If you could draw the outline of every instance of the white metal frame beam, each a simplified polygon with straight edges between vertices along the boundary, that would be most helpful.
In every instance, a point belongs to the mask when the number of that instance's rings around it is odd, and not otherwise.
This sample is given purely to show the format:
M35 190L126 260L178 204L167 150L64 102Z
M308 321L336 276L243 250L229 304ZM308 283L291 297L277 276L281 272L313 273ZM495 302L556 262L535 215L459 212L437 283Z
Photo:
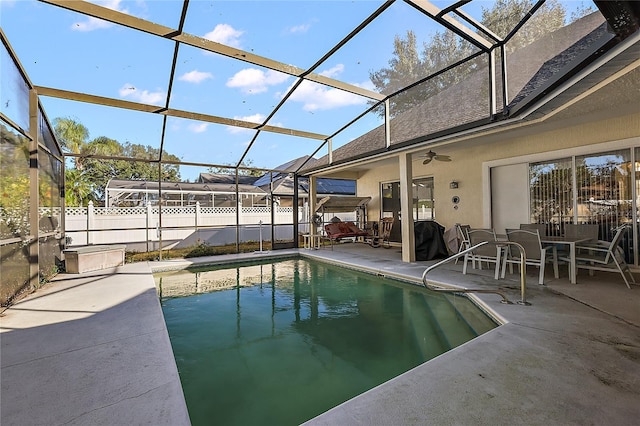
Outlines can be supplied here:
M254 130L258 130L318 140L325 140L329 136L321 134L281 127L265 125L246 121L199 113L175 109L105 97L41 86L35 86L38 95L88 103L137 111L158 114L168 116L188 119L244 128Z

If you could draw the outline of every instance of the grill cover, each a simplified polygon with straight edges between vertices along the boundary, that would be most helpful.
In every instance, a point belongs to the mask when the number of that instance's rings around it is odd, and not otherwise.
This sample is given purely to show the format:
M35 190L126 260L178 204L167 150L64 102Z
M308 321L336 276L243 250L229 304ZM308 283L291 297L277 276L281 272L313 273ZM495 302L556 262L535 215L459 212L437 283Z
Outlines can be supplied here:
M441 225L434 221L420 221L414 223L415 243L415 252L416 260L430 260L449 257L448 250L443 237L445 228Z

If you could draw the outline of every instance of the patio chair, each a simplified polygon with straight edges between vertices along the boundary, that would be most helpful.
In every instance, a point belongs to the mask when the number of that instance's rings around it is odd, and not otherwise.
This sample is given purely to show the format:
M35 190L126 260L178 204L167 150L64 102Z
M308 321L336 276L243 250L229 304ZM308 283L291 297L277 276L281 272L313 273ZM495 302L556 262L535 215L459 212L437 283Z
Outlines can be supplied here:
M382 247L386 248L390 248L390 242L389 240L391 231L394 221L393 217L387 217L382 219L379 223L373 222L373 233L368 235L364 237L365 242L375 248Z
M588 241L580 243L581 250L584 250L584 246L592 246L594 245L599 246L603 244L608 245L608 241L598 241L599 225L595 224L564 224L564 237L579 239L588 238ZM564 258L569 255L564 246L562 250L558 250L558 258ZM577 253L579 251L577 247L576 249Z
M384 248L390 248L390 236L391 232L394 222L394 217L386 217L381 220L379 230L380 245L381 243ZM385 244L386 241L386 246Z
M526 266L531 265L539 267L539 277L538 282L540 285L544 284L545 265L548 261L552 262L554 269L554 277L559 279L558 265L556 251L555 247L543 247L541 241L540 234L537 229L532 230L516 229L507 229L506 233L508 241L518 243L524 248L525 254L525 265L521 265L520 249L516 246L509 245L506 250L506 255L502 265L502 270L501 275L504 279L507 264L509 264L511 274L513 271L513 264L518 264L526 270Z
M565 237L576 238L589 238L589 243L596 242L598 239L599 225L595 224L564 224L564 233Z
M624 258L624 254L623 250L619 245L628 229L628 225L626 224L615 229L615 233L611 242L600 241L598 244L576 245L576 275L578 269L587 269L592 276L595 270L614 272L620 272L627 287L631 289L629 281L624 272L628 273L631 282L636 283L633 275L629 267ZM569 260L564 257L563 260Z
M455 226L459 243L457 254L467 249L471 246L469 241L468 232L471 228L470 225L466 225L456 224ZM455 263L457 264L460 258L456 258Z
M466 274L467 270L468 262L472 262L473 268L477 264L479 269L482 269L482 262L491 263L495 263L495 279L499 279L500 268L500 264L502 256L503 248L493 243L497 241L496 235L494 229L470 229L467 233L469 240L470 248L482 242L488 241L490 243L479 247L465 254L463 268L463 274Z
M520 224L519 228L522 230L536 230L538 231L540 236L543 236L547 235L547 224L540 224L526 223L524 224Z

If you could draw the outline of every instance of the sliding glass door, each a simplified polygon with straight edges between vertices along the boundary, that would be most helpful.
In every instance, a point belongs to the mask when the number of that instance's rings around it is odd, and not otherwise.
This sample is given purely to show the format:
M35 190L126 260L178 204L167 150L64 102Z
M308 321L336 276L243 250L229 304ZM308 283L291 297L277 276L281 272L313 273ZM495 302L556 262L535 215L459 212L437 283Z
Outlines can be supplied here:
M565 224L576 223L595 224L599 225L599 240L611 240L615 227L627 223L636 223L635 229L631 227L622 244L627 262L637 264L638 213L640 190L640 148L635 148L596 153L530 164L529 168L530 190L530 207L531 223L547 223L550 232L561 234Z
M412 215L414 221L423 220L435 220L434 195L433 197L434 182L433 177L414 179L412 185ZM401 222L400 189L400 182L381 183L382 217L392 217L395 219L391 234L390 241L397 242L401 242Z

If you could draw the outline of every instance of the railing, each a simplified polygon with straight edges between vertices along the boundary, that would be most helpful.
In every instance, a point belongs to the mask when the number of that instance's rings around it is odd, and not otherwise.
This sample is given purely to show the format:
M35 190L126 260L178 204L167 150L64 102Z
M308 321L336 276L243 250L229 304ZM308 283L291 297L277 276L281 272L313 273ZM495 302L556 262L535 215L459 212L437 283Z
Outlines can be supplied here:
M430 290L438 292L459 293L488 293L497 294L502 297L501 303L510 304L514 303L509 300L504 292L492 289L477 289L455 288L447 288L430 285L427 281L426 277L429 272L442 265L453 261L486 244L493 244L502 246L513 245L517 246L520 252L521 269L520 273L521 289L521 300L516 303L523 305L531 305L526 300L526 257L524 247L516 242L506 241L499 241L495 242L489 241L485 241L464 250L430 266L423 272L422 279L423 285Z

